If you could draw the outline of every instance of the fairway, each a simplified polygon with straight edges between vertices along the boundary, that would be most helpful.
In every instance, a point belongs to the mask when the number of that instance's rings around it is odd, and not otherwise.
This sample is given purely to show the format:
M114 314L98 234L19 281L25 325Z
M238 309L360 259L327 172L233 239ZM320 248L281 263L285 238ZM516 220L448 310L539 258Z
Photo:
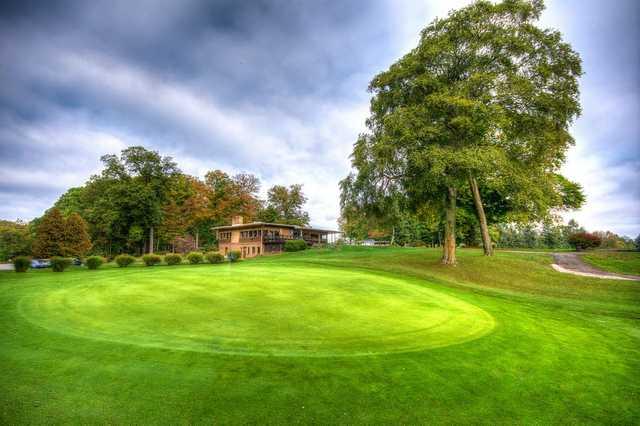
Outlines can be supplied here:
M457 268L441 266L439 250L419 248L356 248L344 247L265 257L233 264L165 266L119 268L109 265L93 272L79 267L60 274L45 270L24 273L0 272L0 424L212 424L292 424L469 423L481 419L488 423L548 424L638 423L640 387L640 287L637 282L587 278L554 272L551 255L534 253L499 253L488 259L478 250L461 250Z
M298 356L340 356L376 354L419 350L450 345L479 337L493 329L493 319L484 311L472 305L429 288L413 285L403 280L364 272L327 270L315 267L267 267L256 264L211 267L138 269L128 275L125 283L121 282L120 271L113 270L96 273L94 277L76 276L63 286L49 286L19 300L20 312L26 319L54 332L92 339L171 349L232 354Z

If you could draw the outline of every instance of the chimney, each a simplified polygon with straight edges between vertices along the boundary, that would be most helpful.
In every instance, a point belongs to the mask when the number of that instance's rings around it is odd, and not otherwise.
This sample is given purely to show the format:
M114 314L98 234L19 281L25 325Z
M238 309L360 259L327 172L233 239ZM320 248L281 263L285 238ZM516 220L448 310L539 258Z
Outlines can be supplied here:
M243 217L239 215L237 215L232 217L232 225L239 225L243 224Z

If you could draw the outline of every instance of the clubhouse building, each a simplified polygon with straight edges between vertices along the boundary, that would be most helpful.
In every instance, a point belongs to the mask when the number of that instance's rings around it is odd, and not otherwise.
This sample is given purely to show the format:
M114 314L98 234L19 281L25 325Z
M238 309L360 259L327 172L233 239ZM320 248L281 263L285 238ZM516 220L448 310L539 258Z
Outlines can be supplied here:
M232 225L212 228L216 231L220 253L226 255L230 251L235 250L240 251L242 258L247 258L261 255L281 253L284 249L284 243L288 240L304 240L310 246L325 244L330 242L341 232L294 225L260 222L243 223L243 216L235 216L232 220Z

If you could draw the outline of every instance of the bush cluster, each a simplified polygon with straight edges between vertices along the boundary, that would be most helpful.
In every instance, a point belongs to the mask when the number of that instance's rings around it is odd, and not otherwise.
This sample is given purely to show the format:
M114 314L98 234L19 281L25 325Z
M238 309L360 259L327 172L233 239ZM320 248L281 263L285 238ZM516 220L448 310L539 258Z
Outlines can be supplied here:
M104 258L100 256L91 256L87 258L86 257L85 263L88 269L94 270L99 268L104 262Z
M62 272L69 267L72 263L72 259L70 258L61 257L55 256L50 259L52 270L55 272Z
M601 238L598 236L590 233L584 232L581 232L570 235L568 239L568 243L578 251L599 247L601 243Z
M213 264L220 263L224 262L224 257L221 253L217 252L207 252L205 255L207 262Z
M241 257L241 252L237 250L232 250L228 252L227 256L230 262L237 262Z
M122 254L115 257L115 261L119 267L126 267L135 262L135 258L133 256L126 254Z
M301 251L306 249L307 245L305 241L303 240L297 239L299 240L289 240L285 241L284 247L284 251L289 252Z
M16 272L26 272L29 268L31 264L31 260L29 257L23 256L19 256L14 259L13 264L14 262L14 268Z
M143 263L147 266L153 266L161 263L162 261L162 257L156 254L147 254L142 257Z
M204 255L200 252L192 252L188 254L187 254L186 258L190 264L198 264L203 263L204 259Z
M170 253L165 256L164 259L167 265L174 265L181 264L182 262L182 258L180 254L174 253Z

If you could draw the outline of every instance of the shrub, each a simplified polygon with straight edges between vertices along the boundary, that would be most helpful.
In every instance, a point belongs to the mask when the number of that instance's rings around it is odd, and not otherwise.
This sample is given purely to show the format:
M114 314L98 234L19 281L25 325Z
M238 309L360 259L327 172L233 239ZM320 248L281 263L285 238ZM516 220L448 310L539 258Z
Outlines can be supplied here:
M203 263L204 259L204 255L200 252L192 252L188 254L187 254L186 258L190 264L198 264Z
M209 252L205 254L206 261L212 264L220 263L224 262L224 257L221 253L217 252Z
M143 263L147 266L153 266L158 264L162 262L162 257L156 254L147 254L142 257Z
M16 272L26 272L29 268L31 264L31 260L29 257L23 256L19 256L14 259L13 264L14 262L14 268Z
M69 267L72 263L72 259L63 257L57 257L57 256L51 258L51 266L53 271L56 272L62 272Z
M284 251L289 252L301 251L306 249L307 247L307 243L303 240L298 240L289 240L285 241L284 247Z
M122 254L115 257L115 261L118 265L120 267L126 267L135 262L135 258L134 257L127 254Z
M601 238L599 236L585 232L579 232L569 236L568 241L569 244L579 251L594 248L600 246L601 242Z
M86 257L85 263L88 269L94 270L99 268L104 262L104 258L100 256L91 256L87 258Z
M241 252L237 250L232 250L228 252L227 256L230 262L237 262L241 257Z
M169 265L174 265L181 264L182 262L182 258L180 254L174 253L170 253L165 256L164 259L168 266Z

